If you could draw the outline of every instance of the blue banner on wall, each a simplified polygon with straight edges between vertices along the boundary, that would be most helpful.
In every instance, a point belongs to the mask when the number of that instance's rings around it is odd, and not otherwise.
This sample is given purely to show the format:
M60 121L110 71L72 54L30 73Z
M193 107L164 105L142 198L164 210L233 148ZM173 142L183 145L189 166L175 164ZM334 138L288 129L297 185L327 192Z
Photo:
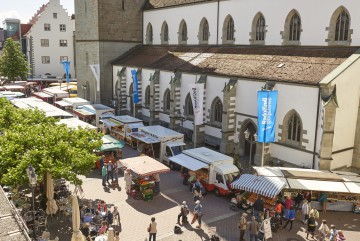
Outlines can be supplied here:
M133 80L133 101L134 103L138 103L139 102L138 89L138 84L137 71L135 70L131 70L131 72Z
M262 142L266 143L271 142L275 142L276 118L278 91L258 91L258 142Z
M69 73L70 69L70 61L62 61L61 64L62 62L65 72L66 76L66 80L68 84L70 81Z

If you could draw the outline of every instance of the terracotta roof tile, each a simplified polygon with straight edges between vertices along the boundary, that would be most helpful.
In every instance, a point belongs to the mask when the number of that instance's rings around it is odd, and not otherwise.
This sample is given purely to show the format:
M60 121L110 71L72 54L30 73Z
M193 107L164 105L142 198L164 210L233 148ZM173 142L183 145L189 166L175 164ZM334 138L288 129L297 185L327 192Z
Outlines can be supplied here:
M347 58L356 51L359 47L299 47L269 46L155 46L146 45L137 47L113 61L113 65L131 66L156 69L194 73L200 73L233 77L293 82L315 84L319 82L329 73L342 63Z

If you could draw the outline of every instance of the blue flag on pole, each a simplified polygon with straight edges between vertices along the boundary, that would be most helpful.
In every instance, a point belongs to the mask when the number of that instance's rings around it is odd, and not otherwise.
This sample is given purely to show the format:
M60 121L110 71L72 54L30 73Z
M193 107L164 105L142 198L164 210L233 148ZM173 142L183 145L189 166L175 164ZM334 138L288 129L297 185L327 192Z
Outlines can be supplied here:
M138 103L139 102L138 89L138 84L137 71L135 70L131 70L131 72L133 80L133 99L134 103Z
M69 73L70 69L70 61L62 61L63 66L65 71L66 77L66 82L69 83L70 81Z
M275 142L276 118L278 91L257 91L258 97L258 142L262 142L266 143L271 142Z

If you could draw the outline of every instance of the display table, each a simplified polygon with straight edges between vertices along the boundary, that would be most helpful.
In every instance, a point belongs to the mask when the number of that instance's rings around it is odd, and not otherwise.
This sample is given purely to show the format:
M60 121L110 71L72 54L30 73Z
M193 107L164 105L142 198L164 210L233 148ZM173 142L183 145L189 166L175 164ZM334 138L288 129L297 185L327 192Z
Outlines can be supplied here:
M327 205L326 210L337 211L349 211L349 212L353 211L353 204L352 202L340 201L336 201L334 202L327 202ZM311 201L310 205L312 206L310 207L314 207L318 210L322 210L322 206L321 206L320 202L316 201Z

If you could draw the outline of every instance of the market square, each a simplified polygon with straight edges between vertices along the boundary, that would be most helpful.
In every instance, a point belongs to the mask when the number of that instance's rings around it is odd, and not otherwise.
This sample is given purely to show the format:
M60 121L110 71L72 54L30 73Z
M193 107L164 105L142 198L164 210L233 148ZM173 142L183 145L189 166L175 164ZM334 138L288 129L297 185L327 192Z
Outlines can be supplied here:
M328 0L325 5L319 1L253 0L20 0L4 2L0 11L0 132L0 240L13 241L157 241L191 241L195 240L224 241L302 241L357 241L360 231L360 94L360 18L356 10L360 8L360 2L355 0Z

